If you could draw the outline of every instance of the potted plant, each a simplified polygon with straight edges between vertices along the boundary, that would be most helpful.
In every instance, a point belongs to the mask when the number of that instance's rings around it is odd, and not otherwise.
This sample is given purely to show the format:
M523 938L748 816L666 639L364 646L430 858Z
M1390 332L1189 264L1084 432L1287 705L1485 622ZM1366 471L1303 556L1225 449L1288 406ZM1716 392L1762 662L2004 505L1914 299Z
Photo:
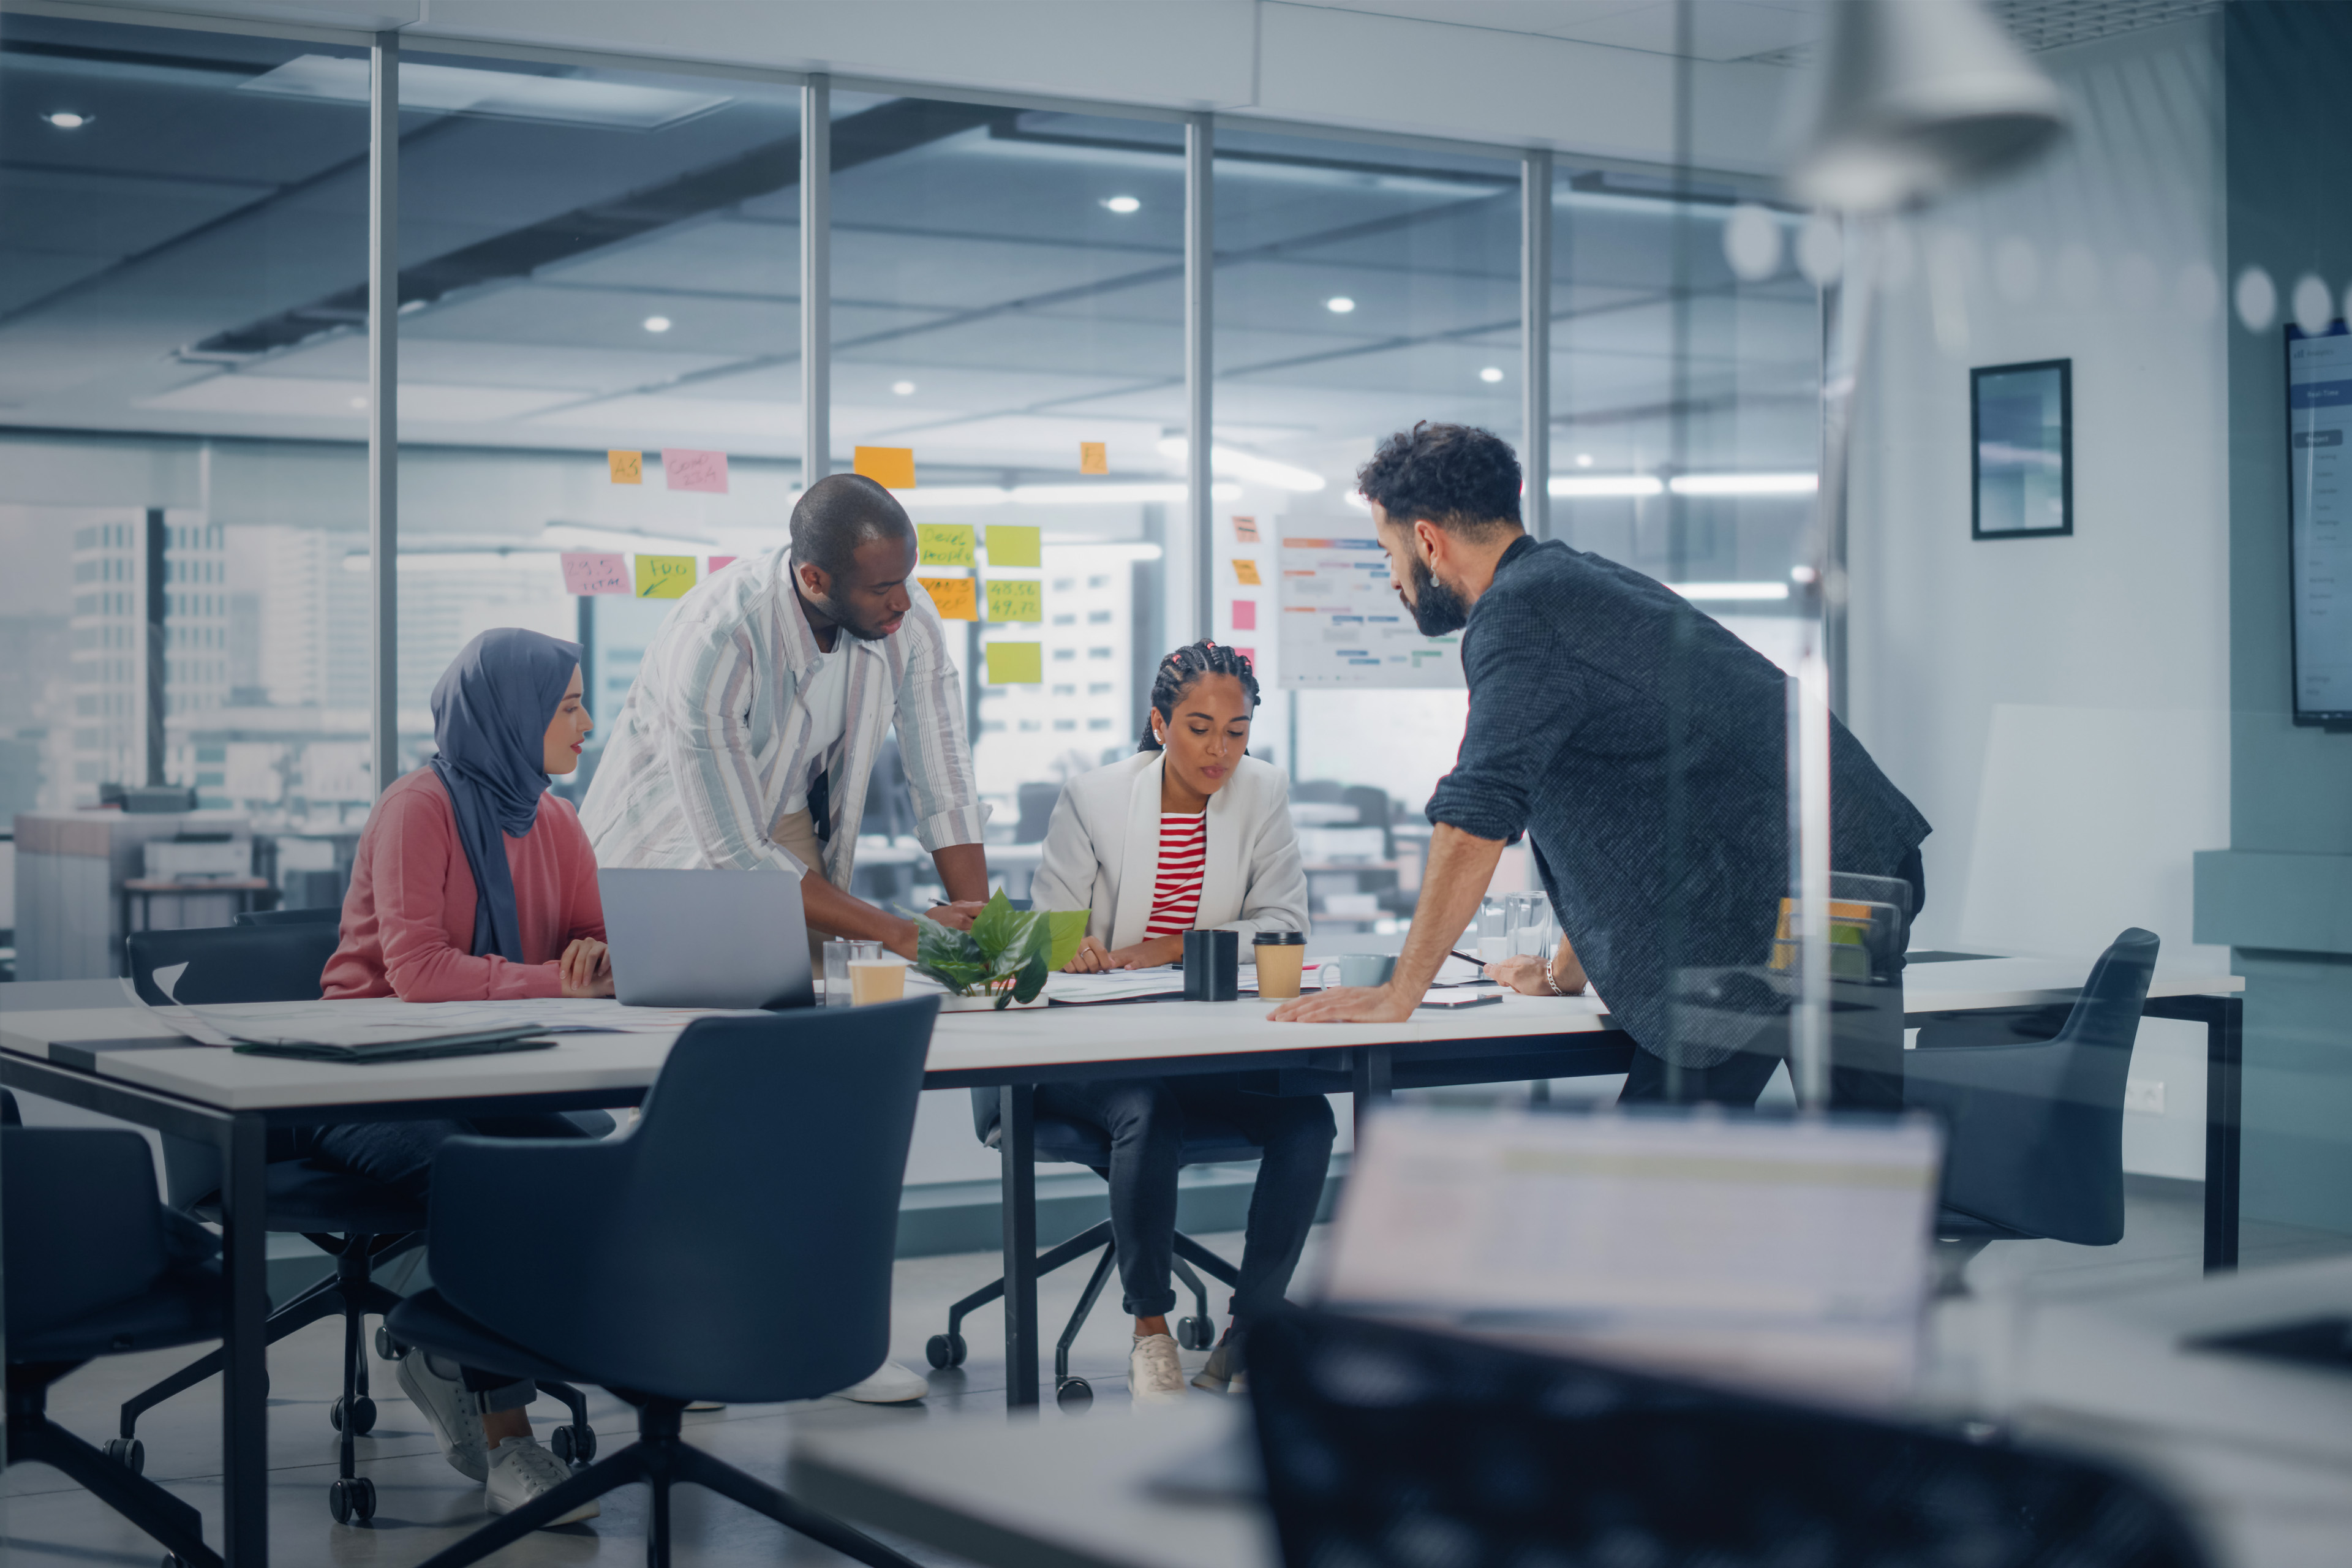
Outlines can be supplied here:
M964 931L914 913L919 933L915 969L942 984L951 994L946 1011L1037 1004L1048 975L1065 966L1075 954L1087 929L1087 911L1015 910L1000 889Z

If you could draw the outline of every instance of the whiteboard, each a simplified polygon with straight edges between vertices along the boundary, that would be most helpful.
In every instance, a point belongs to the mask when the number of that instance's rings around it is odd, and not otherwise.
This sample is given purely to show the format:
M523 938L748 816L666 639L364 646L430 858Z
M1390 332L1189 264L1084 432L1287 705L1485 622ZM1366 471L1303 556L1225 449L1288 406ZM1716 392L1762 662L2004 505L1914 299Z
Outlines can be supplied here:
M1279 544L1279 684L1287 689L1329 689L1348 688L1459 689L1464 686L1458 633L1436 639L1422 637L1391 582L1388 557L1369 530L1363 537L1284 536Z

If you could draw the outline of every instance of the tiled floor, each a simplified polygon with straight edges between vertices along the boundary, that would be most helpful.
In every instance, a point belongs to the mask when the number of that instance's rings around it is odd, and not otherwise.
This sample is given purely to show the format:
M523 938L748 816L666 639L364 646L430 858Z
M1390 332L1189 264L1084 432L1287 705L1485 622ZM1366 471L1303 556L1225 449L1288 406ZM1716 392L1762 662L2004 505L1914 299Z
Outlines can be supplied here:
M449 1469L383 1364L374 1365L378 1428L361 1443L362 1470L376 1481L380 1510L371 1528L336 1527L326 1508L336 1440L325 1415L338 1380L339 1330L320 1323L272 1349L272 1561L283 1564L407 1565L417 1563L481 1521L479 1490ZM2135 1182L2126 1240L2105 1250L2030 1242L1992 1247L1970 1268L1979 1292L2073 1293L2190 1279L2199 1270L2200 1215L2195 1187ZM741 1407L687 1418L696 1442L752 1473L781 1483L791 1433L813 1426L1002 1418L1004 1382L1000 1311L991 1307L969 1320L967 1366L931 1375L932 1394L919 1405L878 1409L830 1399L793 1405ZM0 1556L9 1568L79 1568L119 1563L152 1568L158 1549L53 1471L30 1466L0 1478ZM678 1564L836 1563L844 1560L727 1501L685 1488L675 1495L676 1560ZM208 1540L218 1542L218 1405L210 1384L156 1409L142 1424L149 1472L206 1511ZM992 1255L902 1260L897 1273L893 1355L923 1371L923 1342L943 1326L945 1304L994 1276ZM503 1565L641 1564L646 1492L631 1488L605 1500L604 1515L591 1523L538 1534L499 1557ZM1093 1409L1075 1416L1045 1405L1042 1420L1084 1420L1113 1443L1135 1418L1124 1388L1126 1331L1113 1290L1075 1346L1074 1369L1095 1385ZM51 1410L67 1426L95 1441L112 1434L117 1402L181 1363L182 1352L95 1363L58 1386ZM2252 1225L2243 1241L2249 1267L2352 1249L2352 1239ZM1042 1283L1040 1303L1051 1340L1082 1289L1085 1270L1076 1265ZM629 1438L627 1407L592 1390L592 1417L606 1454ZM1238 1256L1239 1237L1200 1238L1227 1257ZM560 1406L544 1400L534 1412L542 1431ZM1316 1238L1300 1279L1315 1279ZM950 1561L909 1546L919 1562Z

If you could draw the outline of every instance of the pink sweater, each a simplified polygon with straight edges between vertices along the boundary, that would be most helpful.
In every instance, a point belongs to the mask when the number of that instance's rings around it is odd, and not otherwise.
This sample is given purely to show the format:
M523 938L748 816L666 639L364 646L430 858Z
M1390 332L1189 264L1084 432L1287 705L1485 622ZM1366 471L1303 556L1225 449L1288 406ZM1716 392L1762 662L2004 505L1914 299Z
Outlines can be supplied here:
M400 778L378 801L364 826L341 920L341 944L322 973L323 995L330 999L395 995L411 1002L553 997L562 994L557 962L572 939L605 937L593 850L572 806L550 793L541 796L532 831L524 837L506 837L505 847L516 893L524 963L471 953L477 905L477 889L458 836L451 800L435 771L426 766Z

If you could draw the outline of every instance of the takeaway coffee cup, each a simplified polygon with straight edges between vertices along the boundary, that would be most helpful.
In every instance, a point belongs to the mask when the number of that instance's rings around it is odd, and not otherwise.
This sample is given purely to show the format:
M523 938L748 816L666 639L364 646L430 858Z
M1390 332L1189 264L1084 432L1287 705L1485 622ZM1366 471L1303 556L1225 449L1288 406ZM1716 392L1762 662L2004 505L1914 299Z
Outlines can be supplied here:
M899 1000L904 996L908 963L896 957L852 959L848 965L848 979L852 1003L858 1005Z
M1396 962L1394 954L1347 954L1320 965L1318 971L1318 986L1328 989L1336 984L1352 987L1376 987L1386 984L1391 977ZM1334 970L1338 972L1336 983L1331 975Z
M1238 998L1238 933L1231 930L1195 930L1183 934L1184 1000L1229 1001Z
M1297 931L1258 932L1253 940L1259 997L1272 999L1297 998L1301 993L1305 935Z

